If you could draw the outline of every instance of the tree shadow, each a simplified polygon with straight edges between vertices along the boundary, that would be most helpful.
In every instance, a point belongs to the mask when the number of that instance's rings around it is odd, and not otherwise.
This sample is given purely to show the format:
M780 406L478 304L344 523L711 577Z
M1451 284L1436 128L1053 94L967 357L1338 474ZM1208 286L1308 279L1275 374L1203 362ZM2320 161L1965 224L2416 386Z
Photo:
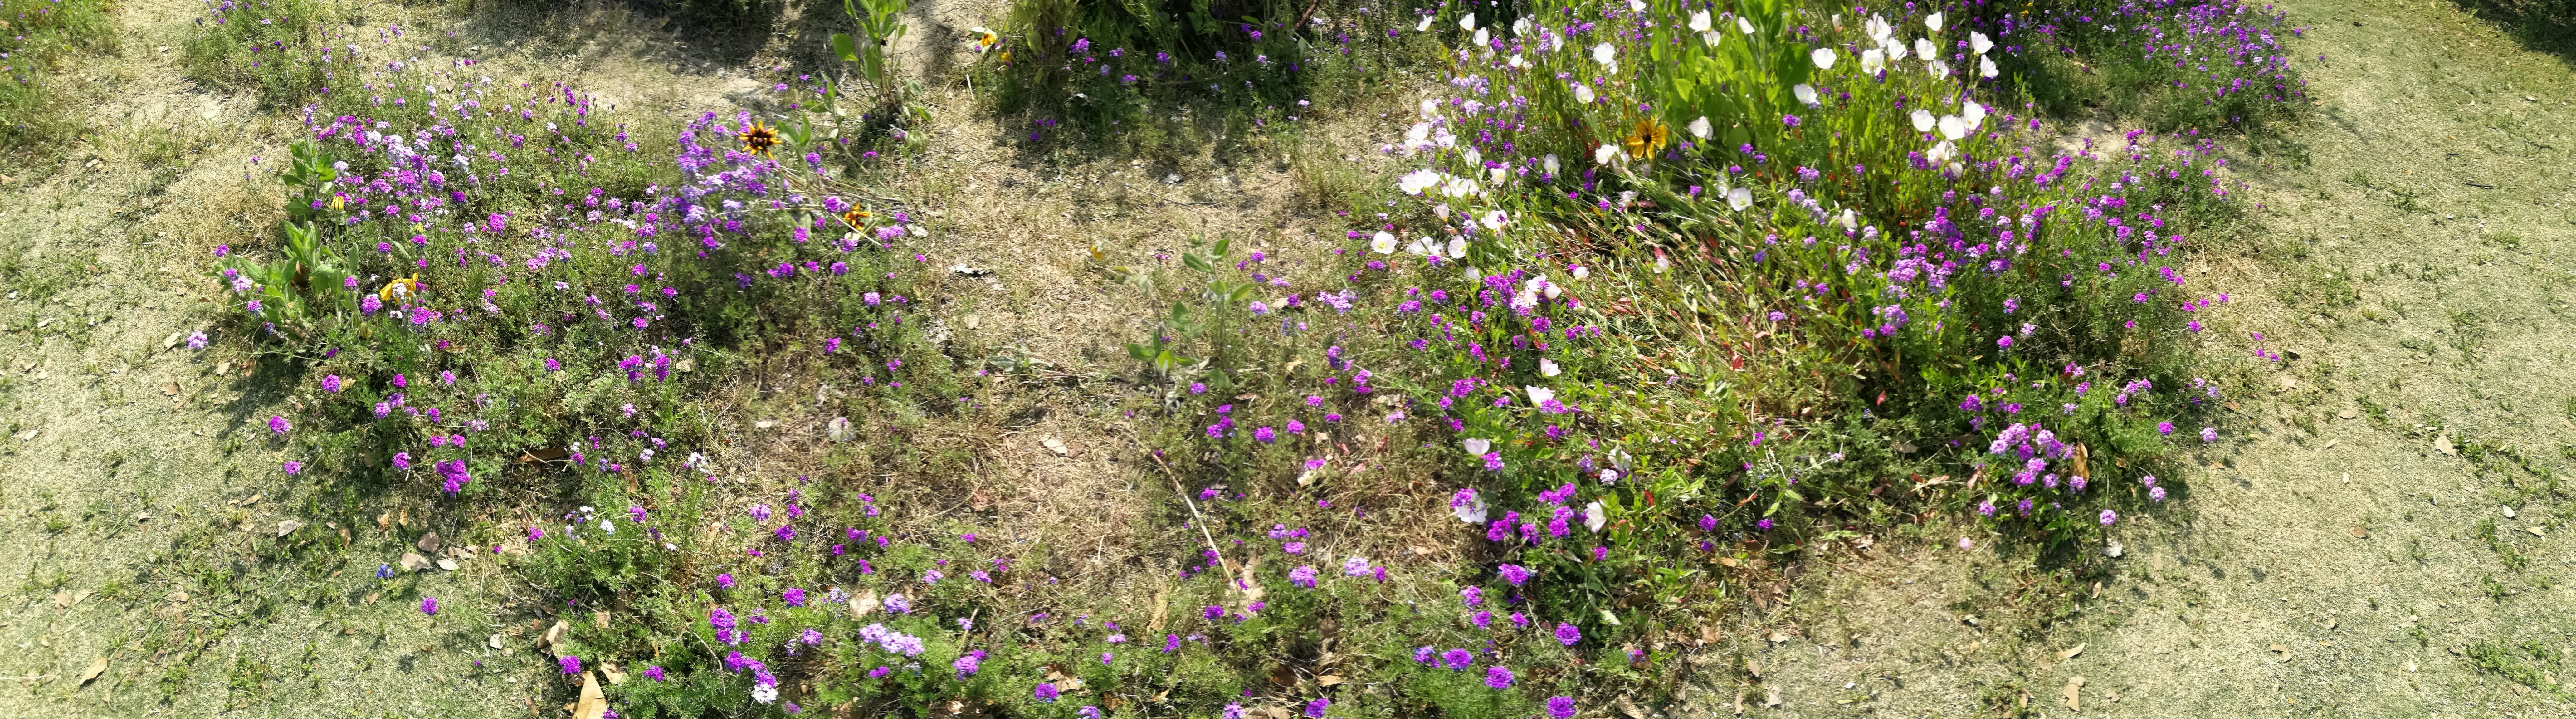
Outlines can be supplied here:
M2460 7L2479 19L2496 24L2527 50L2555 55L2561 63L2576 67L2576 0L2454 0Z
M788 14L786 0L539 0L532 2L493 0L469 0L463 8L485 36L497 39L551 40L568 47L578 47L586 39L647 27L670 33L686 46L723 64L740 64L758 53Z

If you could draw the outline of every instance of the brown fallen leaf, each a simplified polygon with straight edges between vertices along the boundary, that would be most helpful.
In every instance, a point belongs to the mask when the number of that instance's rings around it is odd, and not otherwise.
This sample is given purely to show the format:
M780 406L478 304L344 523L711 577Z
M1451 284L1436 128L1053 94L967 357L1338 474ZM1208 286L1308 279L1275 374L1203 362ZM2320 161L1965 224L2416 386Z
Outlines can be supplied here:
M550 650L557 649L560 642L566 638L569 632L569 624L563 620L558 620L540 636L540 644Z
M2457 452L2450 438L2447 434L2436 436L2432 445L2435 450L2447 456L2456 456Z
M1766 696L1763 706L1776 707L1783 705L1783 701L1776 686L1765 686Z
M2071 710L2080 711L2080 690L2087 680L2081 676L2075 676L2070 678L2062 690L2064 705Z
M169 382L162 388L165 396L176 396L181 390L181 385L176 382Z
M434 531L423 534L416 542L415 546L423 555L436 555L442 545L441 537Z
M583 672L583 684L578 701L574 704L573 713L575 719L604 719L609 706L595 674L591 672Z
M2279 654L2281 658L2286 660L2290 655L2289 647L2276 643L2268 646L2269 650L2274 651Z
M875 590L869 590L848 600L848 606L851 611L853 621L865 617L877 610L882 605Z
M610 625L610 613L606 611L595 611L593 614L593 624L600 629L607 629ZM612 680L612 684L618 683Z
M434 566L430 560L417 553L406 552L398 559L397 564L405 570L415 572L424 571Z
M2353 538L2360 539L2364 539L2368 538L2369 534L2365 527L2358 526L2354 526L2347 529L2349 533Z
M2355 409L2351 408L2345 408L2336 415L2341 419L2350 420L2355 419L2359 416L2359 412Z
M2056 656L2060 659L2069 659L2079 655L2087 648L2088 644L2080 644L2076 646L2056 653Z
M76 686L85 685L103 674L109 666L109 661L107 657L99 657L89 664L83 671Z
M1041 444L1051 451L1060 456L1069 456L1070 452L1068 446L1062 441L1053 437L1046 437L1041 440Z
M1345 679L1337 675L1331 675L1327 674L1317 678L1317 685L1324 687L1330 687L1345 683Z
M302 527L304 523L300 521L291 519L279 522L276 528L276 537L282 538Z
M1762 673L1761 665L1756 661L1747 658L1746 665L1746 670L1748 674L1756 678L1761 677Z
M629 674L611 663L602 661L599 665L601 674L605 677L610 685L621 685L629 678Z

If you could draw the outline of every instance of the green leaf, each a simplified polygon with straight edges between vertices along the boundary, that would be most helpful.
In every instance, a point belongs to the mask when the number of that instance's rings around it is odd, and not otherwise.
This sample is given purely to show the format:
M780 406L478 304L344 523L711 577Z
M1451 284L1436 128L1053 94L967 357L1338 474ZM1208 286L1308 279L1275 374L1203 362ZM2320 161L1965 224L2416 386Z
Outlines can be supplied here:
M845 33L834 33L830 39L833 50L843 61L854 62L860 59L857 53L855 39Z
M1199 272L1212 274L1216 271L1207 258L1202 257L1194 253L1184 253L1183 260L1185 267ZM1219 256L1223 253L1220 249Z

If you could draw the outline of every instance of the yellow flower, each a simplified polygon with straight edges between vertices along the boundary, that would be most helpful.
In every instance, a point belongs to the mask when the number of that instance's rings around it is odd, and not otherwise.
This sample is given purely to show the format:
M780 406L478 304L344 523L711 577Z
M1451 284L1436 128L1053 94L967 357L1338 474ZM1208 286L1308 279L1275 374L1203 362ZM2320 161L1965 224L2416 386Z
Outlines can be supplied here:
M866 219L872 215L867 211L855 209L845 213L841 217L852 230L866 230Z
M1656 118L1640 118L1637 122L1635 130L1623 141L1629 155L1633 158L1644 159L1666 147L1670 141L1670 129Z
M394 302L418 293L421 286L416 274L405 278L397 278L387 283L378 293L380 299L387 302Z
M331 200L330 205L333 210L340 210L344 209L345 196L341 195L335 194Z
M775 131L754 120L747 129L743 130L738 136L746 151L766 156L770 153L769 149L781 143Z

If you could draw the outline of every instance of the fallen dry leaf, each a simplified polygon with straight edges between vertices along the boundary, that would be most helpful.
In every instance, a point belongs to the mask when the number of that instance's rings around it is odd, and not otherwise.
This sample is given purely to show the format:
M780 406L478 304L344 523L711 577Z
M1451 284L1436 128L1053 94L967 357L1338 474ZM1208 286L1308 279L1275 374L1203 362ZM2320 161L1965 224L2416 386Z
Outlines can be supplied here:
M422 554L431 555L437 554L442 544L441 537L434 531L423 534L416 542L415 546Z
M629 678L629 674L609 662L601 662L599 666L601 674L605 677L610 685L621 685Z
M541 635L540 644L551 650L556 649L558 645L569 634L569 623L559 620Z
M2438 435L2433 441L2432 445L2435 450L2447 456L2456 456L2457 452L2451 440L2446 433L2445 435Z
M505 640L502 634L494 633L487 638L487 646L492 649L497 650L505 649Z
M99 657L92 662L83 670L76 685L84 685L95 679L105 672L110 664L107 657Z
M2410 658L2404 663L2404 671L2411 673L2417 672L2419 667L2414 659Z
M606 611L596 611L592 613L594 626L600 629L607 629L610 625L610 613ZM612 680L612 684L618 683Z
M600 689L596 675L590 672L583 672L583 688L573 710L574 719L604 719L609 707L603 691Z
M2277 643L2269 645L2268 649L2279 654L2281 658L2286 659L2290 656L2290 651L2287 646Z
M408 571L418 572L427 570L434 565L427 558L415 553L406 552L398 559L397 565Z
M2524 525L2522 530L2536 536L2545 537L2547 536L2545 532L2541 527L2532 525Z
M2056 653L2056 656L2060 659L2070 659L2083 653L2088 644L2080 644L2076 646Z
M1331 675L1327 674L1317 678L1317 685L1324 687L1330 687L1345 683L1345 679L1337 675Z
M869 590L860 595L853 597L847 602L851 611L853 620L863 618L877 610L882 605L875 590Z
M1060 456L1069 456L1069 449L1065 443L1053 437L1049 437L1041 439L1041 444L1051 451Z
M1746 672L1750 675L1758 679L1762 674L1762 669L1760 664L1754 660L1748 659L1746 662Z
M2360 414L2356 409L2350 408L2346 408L2338 412L2337 416L2342 419L2349 420L2357 418Z
M289 519L279 522L276 528L276 536L281 538L304 526L304 522Z
M1780 695L1777 687L1765 687L1766 693L1765 706L1774 707L1782 705L1783 701Z
M439 568L445 571L456 571L460 565L456 560L443 558L435 561L435 565Z
M2347 529L2351 536L2357 539L2364 539L2368 538L2369 534L2365 527L2358 526L2354 526Z
M2083 676L2075 676L2070 678L2062 691L2065 706L2071 710L2080 711L2080 704L2079 700L2081 687L2087 682Z

